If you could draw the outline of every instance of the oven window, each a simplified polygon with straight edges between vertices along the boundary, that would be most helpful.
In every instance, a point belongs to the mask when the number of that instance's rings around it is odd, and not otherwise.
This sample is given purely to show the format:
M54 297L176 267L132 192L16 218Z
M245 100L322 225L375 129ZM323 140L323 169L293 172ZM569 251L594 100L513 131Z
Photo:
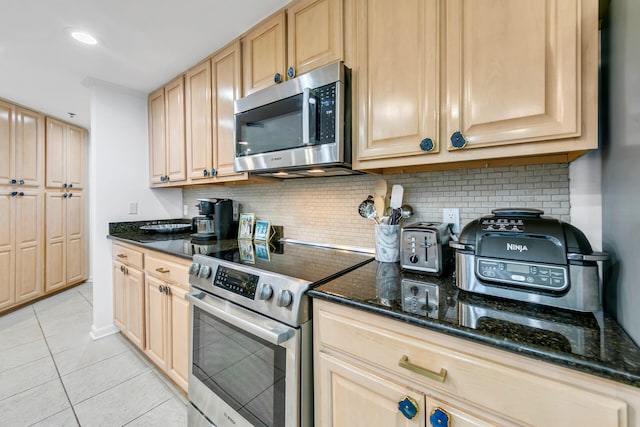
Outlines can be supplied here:
M251 423L257 426L284 426L285 408L285 397L286 349L269 343L221 320L197 307L194 307L193 332L193 374L205 385Z

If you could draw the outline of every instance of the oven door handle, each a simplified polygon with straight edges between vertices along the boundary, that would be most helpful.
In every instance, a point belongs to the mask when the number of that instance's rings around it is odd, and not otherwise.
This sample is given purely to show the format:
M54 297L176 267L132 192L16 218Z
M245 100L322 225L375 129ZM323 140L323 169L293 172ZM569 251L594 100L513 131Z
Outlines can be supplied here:
M237 309L237 313L230 313L220 308L214 306L202 300L208 295L202 292L186 293L186 300L210 314L226 322L258 337L274 345L280 345L290 339L294 334L292 329L284 325L274 325L275 321L267 320L259 316L244 310Z

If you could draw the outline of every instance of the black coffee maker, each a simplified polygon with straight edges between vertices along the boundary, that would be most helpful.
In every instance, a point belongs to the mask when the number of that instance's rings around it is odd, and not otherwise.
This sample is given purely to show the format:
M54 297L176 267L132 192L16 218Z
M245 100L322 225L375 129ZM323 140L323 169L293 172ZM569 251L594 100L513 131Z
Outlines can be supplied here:
M199 216L192 217L192 230L196 232L190 236L193 241L204 241L233 238L237 226L234 226L233 217L233 202L229 199L198 199Z

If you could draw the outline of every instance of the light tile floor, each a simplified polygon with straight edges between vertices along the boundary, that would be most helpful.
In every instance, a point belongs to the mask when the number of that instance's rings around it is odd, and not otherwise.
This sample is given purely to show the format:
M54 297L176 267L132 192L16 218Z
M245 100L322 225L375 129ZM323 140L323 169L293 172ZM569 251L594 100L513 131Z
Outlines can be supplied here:
M186 399L165 377L120 334L112 335L95 341L88 335L92 322L92 283L86 283L0 317L0 426L30 426L62 427L71 426L136 426L187 426Z

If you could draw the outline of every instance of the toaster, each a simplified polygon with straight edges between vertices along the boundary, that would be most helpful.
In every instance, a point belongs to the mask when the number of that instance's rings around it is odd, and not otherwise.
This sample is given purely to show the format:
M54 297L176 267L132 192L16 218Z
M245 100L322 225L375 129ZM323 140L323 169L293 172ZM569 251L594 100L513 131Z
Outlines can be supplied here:
M453 251L449 246L451 235L449 224L436 222L419 222L402 227L401 231L400 252L400 257L401 267L404 269L414 270L423 273L439 276L443 274L447 266L453 258Z

